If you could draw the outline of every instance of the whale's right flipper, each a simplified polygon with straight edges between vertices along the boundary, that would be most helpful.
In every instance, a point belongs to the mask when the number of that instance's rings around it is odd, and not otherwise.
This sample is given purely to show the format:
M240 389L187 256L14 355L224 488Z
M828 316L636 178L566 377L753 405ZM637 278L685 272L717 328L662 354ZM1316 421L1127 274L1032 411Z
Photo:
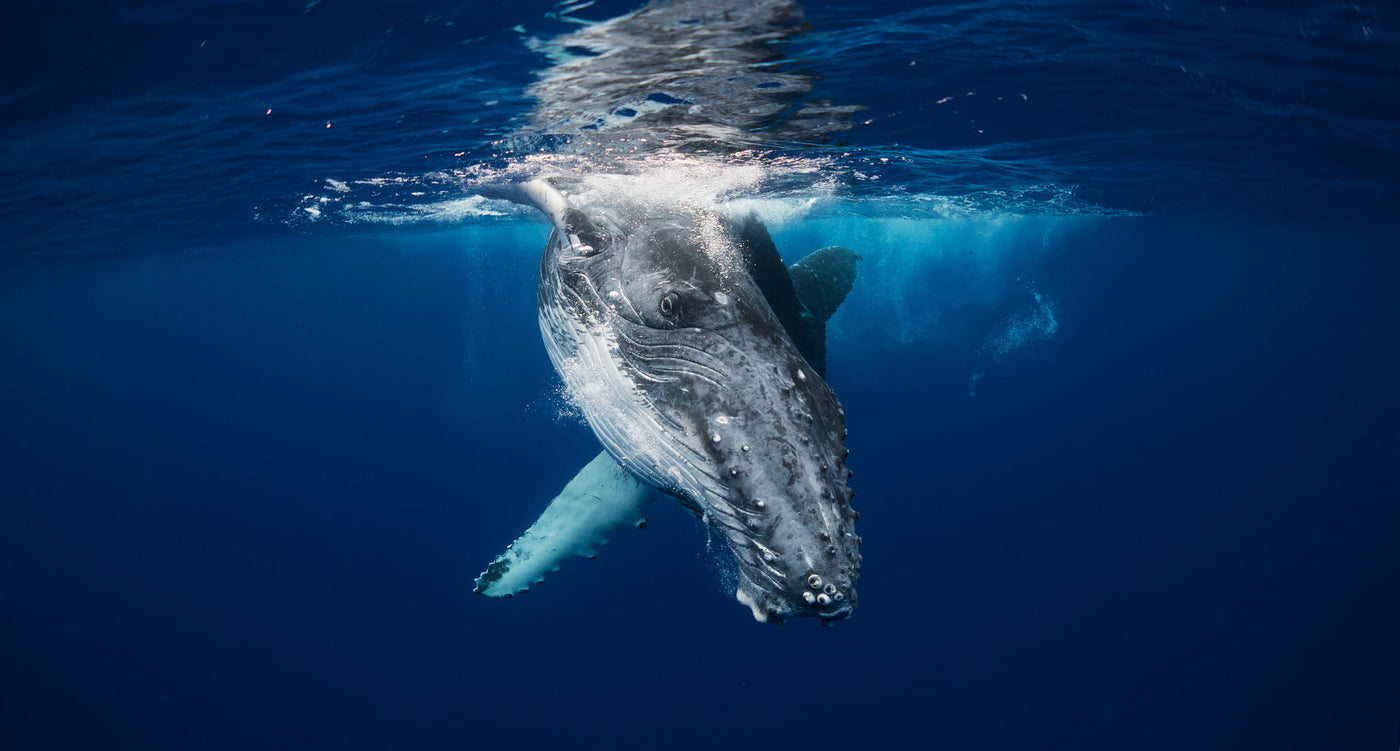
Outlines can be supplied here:
M558 568L564 560L573 556L594 557L613 531L625 525L642 527L657 492L617 465L604 451L582 469L551 502L536 522L501 555L496 558L476 580L475 592L491 597L509 597L524 591Z

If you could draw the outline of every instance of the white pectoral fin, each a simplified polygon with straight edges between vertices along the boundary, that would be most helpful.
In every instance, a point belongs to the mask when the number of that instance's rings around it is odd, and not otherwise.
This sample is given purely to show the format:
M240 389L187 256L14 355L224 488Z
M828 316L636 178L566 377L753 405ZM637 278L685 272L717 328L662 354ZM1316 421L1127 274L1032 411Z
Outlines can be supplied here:
M507 181L476 186L477 193L488 197L504 199L523 205L534 207L543 213L559 233L565 238L569 236L566 217L569 207L569 201L547 179L534 179L523 181Z
M496 558L476 580L475 592L491 597L509 597L527 590L561 565L570 556L594 557L613 531L625 525L642 526L655 497L655 491L616 464L605 451L587 464L550 503L535 523L502 554Z

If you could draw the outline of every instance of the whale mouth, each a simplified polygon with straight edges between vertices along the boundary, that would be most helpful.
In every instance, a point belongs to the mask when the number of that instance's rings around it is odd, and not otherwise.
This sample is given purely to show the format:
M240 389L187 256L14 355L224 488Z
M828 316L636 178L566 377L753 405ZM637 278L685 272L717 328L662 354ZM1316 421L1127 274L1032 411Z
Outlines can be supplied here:
M761 623L781 625L790 617L819 617L825 626L849 618L854 614L855 606L853 599L844 597L838 600L830 596L825 597L823 602L795 602L787 596L757 587L746 581L735 589L735 597L741 603L749 607L755 620Z

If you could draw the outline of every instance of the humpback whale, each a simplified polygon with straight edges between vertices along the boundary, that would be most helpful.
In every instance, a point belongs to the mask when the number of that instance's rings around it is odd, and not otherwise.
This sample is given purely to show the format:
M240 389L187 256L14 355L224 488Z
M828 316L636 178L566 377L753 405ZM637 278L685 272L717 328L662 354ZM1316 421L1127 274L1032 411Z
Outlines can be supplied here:
M477 593L505 598L526 590L570 556L592 557L615 529L643 525L656 497L674 498L724 541L738 567L735 595L760 622L781 623L790 616L818 617L826 624L850 617L856 606L861 557L851 501L843 408L825 379L825 323L854 283L856 255L845 248L827 247L787 269L764 225L755 216L728 218L706 208L616 198L604 204L571 200L545 179L496 186L490 193L538 208L554 227L541 260L538 289L539 324L552 362L604 451L586 465L550 504L531 528L491 563L476 581Z

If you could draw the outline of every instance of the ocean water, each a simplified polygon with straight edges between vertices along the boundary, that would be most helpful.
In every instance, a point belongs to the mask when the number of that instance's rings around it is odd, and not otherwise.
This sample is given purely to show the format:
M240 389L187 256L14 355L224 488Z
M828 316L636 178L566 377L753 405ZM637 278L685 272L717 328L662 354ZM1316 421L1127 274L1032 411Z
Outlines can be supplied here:
M19 0L0 9L0 604L0 744L5 748L675 748L746 747L1182 749L1394 747L1400 722L1400 400L1395 389L1400 333L1400 11L1391 3L1279 2L811 3L731 3L742 24L705 23L702 64L679 58L601 23L638 9L639 2L95 2L74 6ZM864 555L858 612L827 630L811 618L759 625L726 587L723 545L675 503L658 502L645 531L621 530L594 561L574 560L529 592L504 602L472 594L473 579L598 449L540 346L534 287L549 224L531 210L480 195L491 181L545 175L578 190L646 194L761 216L787 261L836 243L862 255L855 290L828 326L828 379L845 407Z

